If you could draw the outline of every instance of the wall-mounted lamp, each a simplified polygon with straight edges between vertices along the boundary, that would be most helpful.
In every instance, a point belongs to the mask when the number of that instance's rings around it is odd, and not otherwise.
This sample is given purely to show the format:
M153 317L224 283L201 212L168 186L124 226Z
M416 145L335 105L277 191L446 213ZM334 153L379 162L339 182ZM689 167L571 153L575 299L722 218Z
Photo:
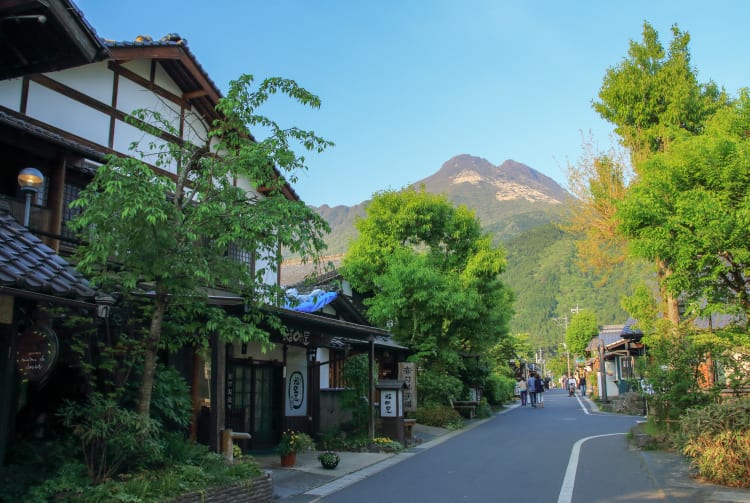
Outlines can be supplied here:
M38 193L44 182L44 176L40 170L31 167L27 167L20 171L17 177L17 181L21 191L25 196L26 199L23 223L25 227L29 226L31 202L32 197Z
M308 363L312 364L315 363L317 354L317 347L309 346L308 346L306 350L307 359Z
M115 299L111 296L106 294L98 294L95 296L95 300L97 308L97 317L104 319L107 319L109 316L111 308L115 303Z

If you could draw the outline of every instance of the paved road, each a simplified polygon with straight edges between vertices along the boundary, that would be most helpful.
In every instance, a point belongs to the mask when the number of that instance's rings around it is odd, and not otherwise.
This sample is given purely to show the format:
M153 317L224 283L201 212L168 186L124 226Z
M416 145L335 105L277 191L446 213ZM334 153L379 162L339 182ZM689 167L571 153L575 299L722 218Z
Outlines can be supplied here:
M454 502L539 502L580 503L664 500L664 494L651 478L645 476L638 451L629 449L626 434L639 418L586 411L581 401L560 390L553 390L545 394L545 408L518 407L423 452L414 449L410 459L382 470L357 483L320 499L326 502L381 502L404 501Z

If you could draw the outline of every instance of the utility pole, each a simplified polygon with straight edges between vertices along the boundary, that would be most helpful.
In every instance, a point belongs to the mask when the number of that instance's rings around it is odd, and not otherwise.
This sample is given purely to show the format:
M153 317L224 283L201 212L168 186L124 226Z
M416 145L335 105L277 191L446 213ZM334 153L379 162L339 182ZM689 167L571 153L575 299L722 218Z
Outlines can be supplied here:
M567 345L565 341L565 337L569 323L569 319L568 319L567 315L563 316L564 317L553 318L553 320L558 326L562 326L564 329L563 346L566 351L567 365L567 375L569 378L571 374L570 365L570 354Z
M571 312L574 316L580 313L580 312L585 309L579 307L579 306L577 301L575 308L571 308L570 310ZM570 378L570 354L568 350L567 354L568 362L568 374ZM567 345L566 348L567 350Z
M567 315L562 316L564 317L552 318L558 326L563 326L565 331L563 335L566 335L569 322ZM567 365L567 374L569 378L571 375L570 352L568 348L564 338L563 339L563 345L566 351ZM571 313L574 315L576 315L585 309L578 306L578 301L575 307L570 309Z

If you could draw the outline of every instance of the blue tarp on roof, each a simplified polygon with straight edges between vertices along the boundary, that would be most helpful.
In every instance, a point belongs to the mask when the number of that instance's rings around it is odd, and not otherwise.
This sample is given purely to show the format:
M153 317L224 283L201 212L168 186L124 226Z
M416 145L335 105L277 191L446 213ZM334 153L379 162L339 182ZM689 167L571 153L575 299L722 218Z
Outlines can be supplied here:
M314 290L309 294L299 294L296 289L290 289L285 292L290 299L284 307L288 309L299 312L314 313L330 303L337 298L337 292L328 292L318 289Z

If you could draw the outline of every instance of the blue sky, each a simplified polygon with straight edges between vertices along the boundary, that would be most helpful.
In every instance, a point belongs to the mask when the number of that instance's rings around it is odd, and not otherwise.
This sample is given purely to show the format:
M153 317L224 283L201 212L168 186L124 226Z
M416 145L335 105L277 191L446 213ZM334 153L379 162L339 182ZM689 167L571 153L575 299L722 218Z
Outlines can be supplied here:
M289 78L322 98L322 108L314 111L275 97L261 112L285 126L308 128L337 144L323 154L306 154L308 169L293 187L306 203L314 205L354 205L370 198L375 191L400 188L435 173L445 161L458 154L472 154L498 165L508 158L526 164L565 185L567 164L576 162L582 153L583 136L591 133L602 149L609 145L611 129L591 108L607 68L617 64L626 56L630 40L640 41L644 20L658 30L662 44L668 47L673 23L691 34L692 62L701 81L712 80L733 94L749 84L750 6L745 0L708 2L691 0L628 1L390 0L371 2L352 0L126 0L73 0L101 37L119 41L132 40L141 33L157 39L168 33L179 33L217 86L225 93L230 81L243 74L253 74L256 80L277 76Z

